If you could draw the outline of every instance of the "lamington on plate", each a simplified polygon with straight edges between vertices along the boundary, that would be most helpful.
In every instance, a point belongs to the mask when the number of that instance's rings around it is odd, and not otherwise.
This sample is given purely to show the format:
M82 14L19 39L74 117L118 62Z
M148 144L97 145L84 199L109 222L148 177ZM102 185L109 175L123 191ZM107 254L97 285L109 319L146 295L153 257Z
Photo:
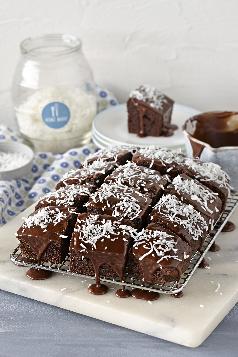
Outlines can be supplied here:
M171 119L174 101L170 98L161 92L157 89L146 85L141 85L130 93L129 100L127 101L128 119L128 130L130 133L134 133L141 137L150 136L168 136L172 135L174 131L177 127L171 125Z

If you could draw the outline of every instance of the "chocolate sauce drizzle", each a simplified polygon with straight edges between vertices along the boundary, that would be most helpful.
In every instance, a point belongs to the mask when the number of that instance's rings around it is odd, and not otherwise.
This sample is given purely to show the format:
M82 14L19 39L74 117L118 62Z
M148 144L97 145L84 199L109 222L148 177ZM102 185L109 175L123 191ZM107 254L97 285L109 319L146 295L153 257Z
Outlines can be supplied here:
M121 288L116 290L115 295L120 298L126 298L131 297L131 291L125 288L125 286L124 286Z
M214 252L220 251L220 249L221 249L219 245L215 243L213 243L209 249L209 251Z
M176 298L182 298L184 295L183 291L181 291L175 294L172 294L171 297Z
M229 221L225 224L225 225L222 230L222 232L231 232L235 230L236 228L236 226L233 222Z
M131 291L132 298L133 297L137 299L141 299L147 301L151 301L158 300L160 296L160 294L159 293L147 290L144 290L136 288Z
M33 268L29 268L31 269L27 270L26 275L29 279L34 280L45 280L49 278L52 274L52 272L46 270Z
M203 258L198 267L202 269L205 269L209 267L209 264L205 258Z

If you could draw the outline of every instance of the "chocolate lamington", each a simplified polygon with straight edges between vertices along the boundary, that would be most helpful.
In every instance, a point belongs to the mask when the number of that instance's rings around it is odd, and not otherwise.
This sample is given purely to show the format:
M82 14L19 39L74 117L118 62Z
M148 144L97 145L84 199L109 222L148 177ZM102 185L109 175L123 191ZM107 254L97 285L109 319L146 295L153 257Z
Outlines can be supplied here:
M95 153L91 155L84 161L83 166L85 167L89 165L96 160L100 159L101 160L109 162L115 162L119 165L124 165L127 161L131 161L132 158L133 148L131 148L120 146L116 147L118 146L107 149L100 150Z
M214 192L207 187L202 184L198 181L190 177L185 174L182 174L175 177L172 182L167 188L166 191L171 194L177 196L181 201L191 205L198 211L207 216L212 220L212 224L218 219L221 213L222 209L222 203L218 195L218 193Z
M110 184L104 183L98 190L98 191L91 195L91 196L87 204L86 202L87 210L90 214L106 214L114 217L118 219L118 221L122 222L127 225L130 225L136 228L140 228L146 220L148 212L149 212L151 203L151 199L145 196L131 187L115 184Z
M194 159L186 158L184 165L184 172L189 176L193 177L212 190L212 191L217 192L223 204L223 209L225 208L226 202L228 197L230 193L230 179L228 175L223 171L219 165L209 162L203 162L198 159Z
M45 262L57 264L63 262L62 261L68 253L70 240L74 225L76 216L71 213L67 208L50 207L52 206L40 208L23 221L24 222L17 232L16 236L20 243L21 256L28 261L39 263Z
M96 276L96 282L99 283L99 277L103 277L109 279L114 279L118 278L123 281L125 265L127 260L128 249L132 242L132 238L136 231L132 227L124 225L117 221L117 219L106 215L92 215L84 213L79 215L75 227L70 247L70 271L79 274L92 276Z
M193 252L196 252L200 247L209 232L209 220L206 216L195 210L195 209L192 205L181 202L175 195L168 194L161 197L159 201L155 206L151 214L151 219L152 223L160 224L170 231L174 232L175 234L179 236L187 242L188 242L191 247Z
M181 167L180 165L184 162L185 156L180 152L174 151L164 148L150 147L146 147L148 148L143 148L139 149L134 153L132 161L138 165L147 167L158 171L163 174L168 174L174 176L180 173Z
M37 202L36 209L49 206L65 207L70 209L73 212L83 212L85 209L84 205L88 200L91 193L95 191L95 186L86 184L79 186L75 185L71 185L63 187L56 191L48 193L42 198Z
M178 281L189 265L190 259L192 255L192 251L190 246L178 236L168 231L159 225L155 224L150 224L146 229L142 230L134 241L133 246L130 252L128 265L128 269L131 275L137 280L153 284L162 284L168 282Z
M157 89L146 85L142 85L131 92L129 98L127 102L128 118L128 130L130 133L134 133L141 137L150 136L162 136L160 135L168 136L172 135L174 131L177 127L171 124L171 119L174 101L170 98L161 92Z
M125 185L129 187L132 187L143 194L145 194L154 201L158 199L165 189L169 179L165 176L162 176L158 171L154 170L141 166L139 166L132 162L128 162L128 163L124 165L119 167L110 175L106 178L105 183L115 183L121 185Z
M65 187L71 185L79 185L88 184L96 186L100 186L103 182L106 176L110 174L116 167L116 162L109 162L99 159L94 161L89 165L80 169L75 170L71 170L66 174L63 177L56 186L56 191L60 188Z

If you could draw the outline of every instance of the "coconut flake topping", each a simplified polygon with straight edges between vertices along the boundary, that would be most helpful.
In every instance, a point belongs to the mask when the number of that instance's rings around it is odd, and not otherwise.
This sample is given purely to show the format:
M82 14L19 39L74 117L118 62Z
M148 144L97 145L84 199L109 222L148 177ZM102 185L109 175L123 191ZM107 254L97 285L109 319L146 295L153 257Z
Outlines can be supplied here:
M157 89L148 85L141 85L136 89L132 91L131 92L129 96L131 98L135 98L135 99L143 101L150 105L152 108L156 108L158 110L163 110L165 105L167 104L169 99L167 96Z
M202 185L191 179L186 179L179 175L173 179L172 184L179 193L184 193L189 195L193 201L194 201L198 202L205 211L207 211L212 214L216 207L214 207L214 210L210 209L208 206L213 203L217 199L218 195Z
M152 255L158 257L157 263L159 264L162 260L174 259L179 261L183 260L178 257L177 252L178 251L177 246L177 242L172 238L174 237L166 232L156 230L152 230L144 229L139 233L138 238L135 242L133 246L136 250L137 248L142 245L146 252L141 256L140 256L139 260L143 260L146 256Z
M208 226L206 221L199 212L195 210L193 206L189 204L185 204L178 200L176 196L169 194L161 197L160 201L156 205L154 209L158 211L163 218L163 216L168 219L174 224L181 226L191 235L194 240L201 238L204 233L204 231L208 231Z
M24 228L39 227L43 230L47 230L46 229L49 225L53 224L54 226L68 218L68 213L64 212L58 208L46 207L44 207L35 212L34 214L29 216L28 218L24 218L24 222L22 226Z

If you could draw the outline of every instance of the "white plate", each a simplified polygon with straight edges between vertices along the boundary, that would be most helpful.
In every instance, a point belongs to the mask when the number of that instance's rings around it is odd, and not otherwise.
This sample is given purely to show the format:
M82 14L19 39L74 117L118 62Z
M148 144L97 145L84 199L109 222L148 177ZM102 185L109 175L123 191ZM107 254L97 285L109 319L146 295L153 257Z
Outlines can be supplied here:
M174 135L170 137L152 137L150 136L142 138L139 137L135 134L128 133L127 122L127 111L126 104L119 105L108 109L98 114L94 119L92 131L92 138L95 144L99 144L100 147L104 147L112 145L121 145L125 144L142 146L155 145L163 147L174 147L181 146L185 144L182 127L186 119L199 113L198 110L175 103L172 116L172 123L178 125L179 129L175 131Z

